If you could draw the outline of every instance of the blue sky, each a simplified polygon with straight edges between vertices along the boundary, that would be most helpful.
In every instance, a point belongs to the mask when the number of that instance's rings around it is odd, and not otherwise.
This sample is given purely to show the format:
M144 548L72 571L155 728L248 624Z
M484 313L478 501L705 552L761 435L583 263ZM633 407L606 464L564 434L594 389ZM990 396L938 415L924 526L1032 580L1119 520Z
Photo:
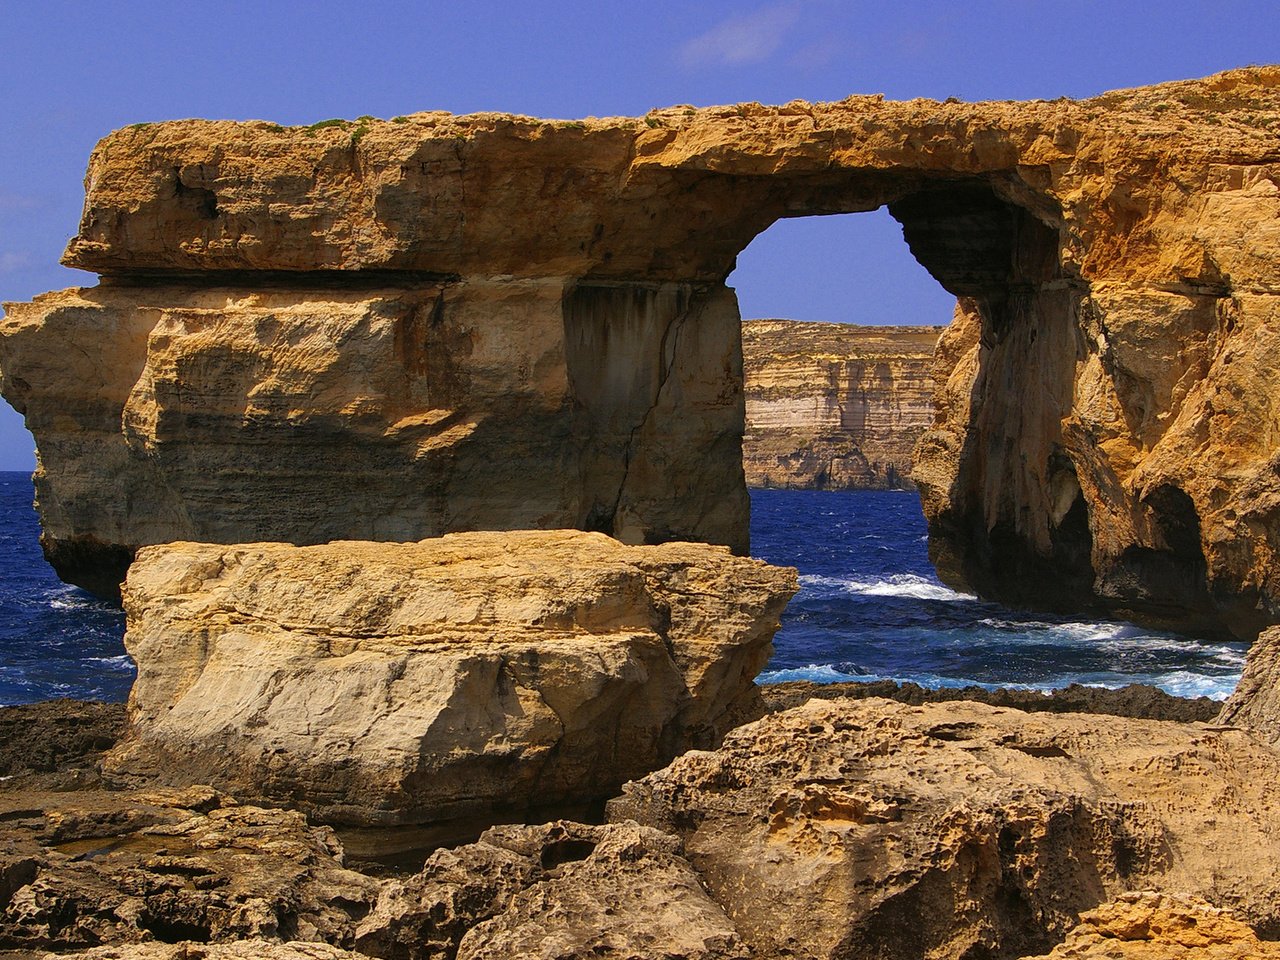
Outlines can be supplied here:
M128 123L197 116L297 123L367 114L386 117L422 110L497 110L560 118L640 113L664 105L840 99L852 93L882 93L891 98L1017 99L1091 96L1109 89L1200 76L1243 64L1280 61L1280 34L1273 2L972 2L967 3L806 0L731 2L378 2L342 5L265 0L234 2L0 0L4 55L0 79L0 299L21 301L45 290L92 283L92 275L59 267L58 258L79 217L85 161L97 138ZM745 250L731 283L738 288L745 315L870 322L946 322L950 300L911 259L892 221L883 213L781 222ZM30 469L32 441L7 405L0 410L0 469Z

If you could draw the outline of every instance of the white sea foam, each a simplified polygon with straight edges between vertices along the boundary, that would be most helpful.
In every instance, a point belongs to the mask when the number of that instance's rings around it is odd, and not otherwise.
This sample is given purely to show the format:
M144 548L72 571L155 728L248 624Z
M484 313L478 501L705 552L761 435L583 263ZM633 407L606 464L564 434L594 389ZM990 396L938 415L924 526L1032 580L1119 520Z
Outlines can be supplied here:
M87 662L97 663L116 670L126 670L131 671L135 669L135 663L129 655L125 654L120 656L87 658Z
M762 672L757 681L763 684L802 681L823 684L845 682L869 683L887 680L899 683L913 683L928 689L958 689L973 687L994 690L999 688L1049 693L1076 684L1114 690L1133 684L1143 684L1155 687L1174 696L1192 698L1204 696L1216 700L1225 700L1235 688L1239 674L1208 675L1186 671L1133 675L1111 673L1099 674L1057 675L1034 682L992 682L963 677L948 677L930 673L910 673L888 676L873 673L855 674L843 672L827 664L810 664L804 667L789 668Z
M1153 680L1154 685L1175 696L1193 698L1203 696L1220 701L1227 699L1235 689L1240 675L1209 676L1188 671L1174 671Z
M844 673L827 664L811 664L804 667L788 668L761 672L758 677L758 682L765 684L799 681L818 683L857 682L864 682L881 678L855 674Z
M849 594L868 596L891 597L902 597L928 600L969 602L975 600L973 596L954 591L936 582L914 574L896 574L882 578L862 579L850 577L831 577L816 575L803 575L800 579L802 586L836 589Z

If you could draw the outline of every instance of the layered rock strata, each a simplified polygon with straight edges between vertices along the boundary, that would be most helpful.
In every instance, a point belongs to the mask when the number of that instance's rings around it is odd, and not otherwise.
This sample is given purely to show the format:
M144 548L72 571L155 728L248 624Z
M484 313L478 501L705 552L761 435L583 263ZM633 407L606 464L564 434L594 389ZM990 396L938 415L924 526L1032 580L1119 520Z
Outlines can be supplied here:
M412 544L346 542L302 548L281 544L226 546L181 543L144 549L131 569L126 589L127 646L138 666L127 737L107 758L111 776L212 784L239 797L285 802L332 822L458 824L458 832L602 800L685 749L714 746L735 717L759 708L753 678L767 661L781 610L797 587L795 571L731 555L726 548L695 544L626 547L603 535L568 531L456 534Z
M348 491L349 536L414 538L467 527L580 526L636 542L688 537L746 547L747 503L739 461L743 406L736 302L723 281L750 240L778 218L890 208L915 256L964 305L938 353L938 416L915 466L939 570L950 583L1019 604L1102 611L1190 629L1249 636L1280 619L1278 413L1280 174L1275 147L1280 67L1255 68L1075 101L973 104L856 96L837 103L659 109L644 117L563 122L494 114L455 117L439 113L303 127L197 121L134 126L105 138L91 156L84 216L64 262L105 275L106 285L11 307L0 331L3 394L25 414L41 451L37 482L48 554L66 578L105 589L140 544L177 537L312 542L333 535L332 486Z
M943 326L871 326L779 320L749 320L742 326L746 427L742 443L747 486L829 490L908 489L914 447L933 420L933 349Z
M1197 895L1272 938L1280 931L1280 881L1272 866L1280 833L1280 811L1272 786L1280 772L1280 756L1240 731L1196 725L1070 715L1028 714L969 702L912 707L885 701L816 701L733 730L717 752L691 752L626 789L608 808L610 818L631 819L681 836L687 857L757 957L870 958L931 956L1012 958L1046 952L1065 937L1081 913L1131 890Z
M741 487L741 411L721 402L741 387L737 316L726 294L702 296L686 285L659 284L637 290L510 278L373 284L359 276L327 287L300 276L268 282L239 276L140 286L114 285L47 295L28 305L9 305L0 340L7 395L40 438L36 486L46 556L63 578L109 597L118 587L138 545L176 541L324 543L342 538L405 542L456 530L564 527L603 530L629 543L691 538L745 548L746 493ZM723 484L709 480L717 458L729 465Z

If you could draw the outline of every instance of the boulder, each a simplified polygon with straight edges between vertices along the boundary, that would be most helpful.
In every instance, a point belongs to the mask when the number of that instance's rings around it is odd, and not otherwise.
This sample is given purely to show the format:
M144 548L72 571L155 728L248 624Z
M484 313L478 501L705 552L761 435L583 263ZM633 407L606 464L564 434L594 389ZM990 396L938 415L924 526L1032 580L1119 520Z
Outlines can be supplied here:
M238 797L287 803L329 822L354 824L451 823L472 836L491 823L536 818L537 811L581 809L692 747L712 747L735 719L760 707L753 678L767 661L781 609L797 588L796 573L698 543L629 548L604 535L569 531L457 534L410 544L341 542L318 546L173 544L141 550L126 583L127 647L138 665L127 737L106 759L112 778L209 783Z
M678 839L632 822L597 826L562 821L538 826L502 826L486 831L476 843L434 853L417 876L387 884L375 908L358 928L357 948L388 960L569 960L601 958L624 960L746 960L748 954L723 910L706 893L697 875L681 856Z
M716 752L693 751L634 784L608 805L609 819L632 819L682 837L687 858L756 956L858 960L891 957L1016 957L1048 951L1066 936L1083 912L1130 890L1199 895L1270 937L1280 933L1280 879L1272 868L1280 847L1280 808L1274 794L1280 757L1241 731L1203 725L1066 714L1028 713L965 702L911 706L880 700L813 701L734 730Z

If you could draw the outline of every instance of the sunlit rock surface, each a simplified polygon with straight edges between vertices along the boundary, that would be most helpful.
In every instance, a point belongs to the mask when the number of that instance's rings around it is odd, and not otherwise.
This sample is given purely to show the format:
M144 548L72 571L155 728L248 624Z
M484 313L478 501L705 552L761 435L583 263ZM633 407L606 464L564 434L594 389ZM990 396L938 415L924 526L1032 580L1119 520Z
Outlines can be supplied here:
M756 956L865 960L876 958L971 957L1013 958L1049 952L1076 925L1080 914L1129 891L1197 895L1267 938L1280 933L1280 881L1273 868L1280 838L1279 755L1241 731L1187 724L1071 714L1030 714L973 703L905 705L882 700L814 701L733 730L717 752L693 751L628 787L608 808L610 818L633 820L682 837L686 856Z
M213 785L238 797L287 803L333 823L459 823L458 833L604 800L624 782L659 767L685 748L714 746L737 717L756 708L755 676L768 660L781 609L797 588L796 573L701 543L628 548L603 535L569 531L457 534L410 544L347 542L301 548L283 544L154 546L141 551L126 584L127 647L138 665L126 738L107 758L114 778Z

